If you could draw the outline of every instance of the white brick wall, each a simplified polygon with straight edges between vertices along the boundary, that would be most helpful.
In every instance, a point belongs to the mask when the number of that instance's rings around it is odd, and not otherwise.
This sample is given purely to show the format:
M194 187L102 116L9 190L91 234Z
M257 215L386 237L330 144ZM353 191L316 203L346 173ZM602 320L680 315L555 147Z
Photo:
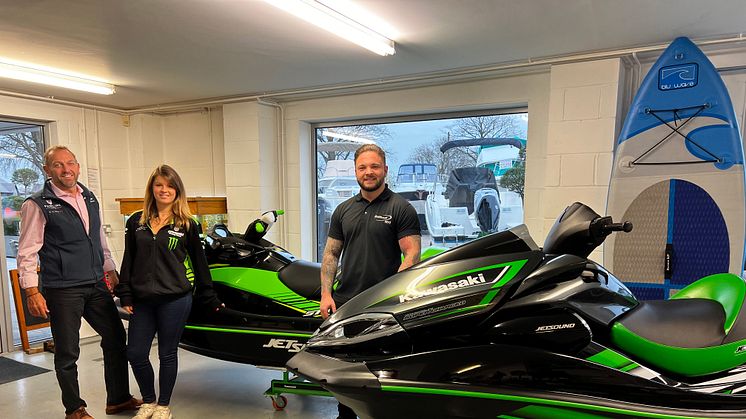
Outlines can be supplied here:
M282 162L278 157L278 139L276 111L273 107L255 103L226 104L223 108L223 131L225 136L224 149L226 193L229 213L229 229L242 232L262 211L280 208L278 175ZM281 229L273 229L267 236L268 240L278 241Z
M597 213L604 213L612 160L612 154L615 141L620 96L622 65L619 59L604 60L553 66L551 70L551 84L545 179L542 214L545 235L548 231L557 215L568 205L577 200L591 206Z

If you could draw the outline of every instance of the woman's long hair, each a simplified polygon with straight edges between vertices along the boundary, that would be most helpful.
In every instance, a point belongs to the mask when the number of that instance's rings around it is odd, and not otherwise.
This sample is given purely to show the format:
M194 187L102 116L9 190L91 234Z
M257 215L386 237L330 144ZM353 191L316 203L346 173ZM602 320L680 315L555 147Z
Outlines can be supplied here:
M170 166L164 164L157 167L152 173L147 183L145 192L143 213L139 222L142 225L147 225L152 218L158 217L158 211L155 199L153 193L153 185L157 177L161 176L168 182L169 186L176 190L176 196L172 205L173 224L177 227L182 227L188 230L191 225L192 215L189 209L185 189L182 180L176 171Z

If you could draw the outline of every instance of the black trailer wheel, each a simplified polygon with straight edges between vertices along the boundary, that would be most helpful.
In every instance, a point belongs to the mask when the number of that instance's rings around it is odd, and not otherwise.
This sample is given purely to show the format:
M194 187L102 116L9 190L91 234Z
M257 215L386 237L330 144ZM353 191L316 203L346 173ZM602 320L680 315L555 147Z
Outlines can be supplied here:
M278 411L282 411L286 407L288 402L286 397L282 395L280 395L275 397L271 397L272 404L275 410Z

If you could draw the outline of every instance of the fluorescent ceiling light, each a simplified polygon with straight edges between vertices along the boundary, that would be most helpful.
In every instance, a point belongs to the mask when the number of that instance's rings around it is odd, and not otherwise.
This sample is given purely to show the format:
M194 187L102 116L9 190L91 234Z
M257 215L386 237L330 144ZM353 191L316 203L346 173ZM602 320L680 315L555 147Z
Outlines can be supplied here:
M352 14L342 14L350 12L351 8L343 7L345 2L338 0L265 0L267 3L294 15L336 35L348 40L382 56L395 54L395 45L393 41L375 30L370 28L374 27L379 30L382 26L380 19L375 18L370 20L362 18L362 9L354 8L354 19Z
M322 136L340 139L363 144L375 144L375 141L368 139L360 137L338 133L326 130L322 130Z
M110 84L94 80L87 79L76 76L64 74L60 71L50 71L46 69L36 68L32 65L20 65L5 59L0 59L0 77L54 86L94 93L99 94L110 95L115 92L115 86Z

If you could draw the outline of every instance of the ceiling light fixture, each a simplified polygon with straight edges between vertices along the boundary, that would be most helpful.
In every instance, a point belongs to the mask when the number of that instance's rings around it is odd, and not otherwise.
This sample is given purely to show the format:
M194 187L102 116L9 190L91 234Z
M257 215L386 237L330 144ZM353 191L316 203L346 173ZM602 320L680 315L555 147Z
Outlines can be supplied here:
M354 19L340 11L337 5L340 1L322 0L263 0L278 8L294 15L336 35L352 42L382 56L393 55L395 51L395 42L370 27L377 22L368 23L365 19L358 16Z
M111 84L70 75L64 74L60 71L52 71L25 64L18 64L4 59L0 59L0 77L54 86L83 91L93 93L107 95L115 94L115 86Z

